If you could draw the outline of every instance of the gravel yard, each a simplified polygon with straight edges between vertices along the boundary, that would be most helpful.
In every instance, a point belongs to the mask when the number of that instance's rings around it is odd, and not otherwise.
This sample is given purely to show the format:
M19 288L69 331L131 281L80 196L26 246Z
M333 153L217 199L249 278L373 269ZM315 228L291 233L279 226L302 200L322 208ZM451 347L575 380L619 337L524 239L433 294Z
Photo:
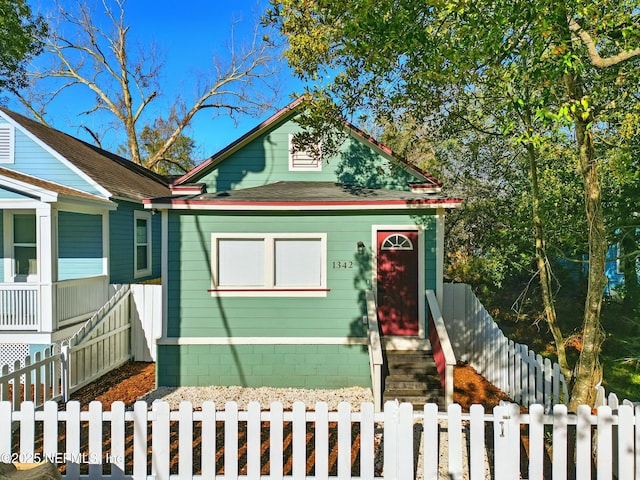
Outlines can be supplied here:
M162 400L168 402L171 410L177 410L181 401L190 401L195 409L200 409L203 401L214 401L218 408L223 408L226 401L234 401L238 403L239 410L246 410L249 402L258 401L263 409L268 409L270 404L277 401L282 402L284 410L291 410L294 402L301 401L305 403L307 410L314 410L315 402L326 402L330 411L336 411L340 402L347 402L351 404L354 411L359 410L360 402L372 402L373 398L370 389L356 387L331 390L317 390L290 388L272 388L268 387L250 388L235 386L228 387L214 386L206 387L182 387L178 388L162 387L155 389L140 399L150 403L156 400Z

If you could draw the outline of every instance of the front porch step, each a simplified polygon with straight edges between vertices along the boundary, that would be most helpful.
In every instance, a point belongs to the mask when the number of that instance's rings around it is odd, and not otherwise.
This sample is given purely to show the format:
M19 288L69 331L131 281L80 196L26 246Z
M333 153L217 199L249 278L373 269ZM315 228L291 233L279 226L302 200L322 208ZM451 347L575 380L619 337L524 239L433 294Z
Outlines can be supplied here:
M400 402L409 402L417 409L422 409L425 403L437 403L440 409L444 409L444 396L433 356L429 351L386 350L386 364L388 372L386 377L383 398L383 402L396 400Z

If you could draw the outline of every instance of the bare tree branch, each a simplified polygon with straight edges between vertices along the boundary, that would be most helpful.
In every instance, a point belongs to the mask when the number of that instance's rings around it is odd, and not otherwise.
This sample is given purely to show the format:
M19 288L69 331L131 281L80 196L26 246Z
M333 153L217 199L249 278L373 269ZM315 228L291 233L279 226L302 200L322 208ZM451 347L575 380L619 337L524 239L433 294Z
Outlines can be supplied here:
M595 42L589 33L581 27L575 19L569 17L569 27L572 32L578 35L578 36L587 49L589 57L593 66L600 68L606 68L623 62L632 58L640 55L640 48L621 51L615 55L607 57L602 57L598 50Z
M141 149L139 137L144 126L153 124L159 117L150 113L149 107L162 95L160 80L164 62L155 45L131 45L129 35L133 28L126 21L126 0L100 0L101 12L93 9L83 0L77 0L71 5L56 1L58 28L52 27L44 49L52 63L47 69L31 72L30 81L33 86L42 85L41 94L31 90L26 95L15 95L39 120L44 121L47 107L65 92L80 88L88 89L95 97L94 104L81 110L78 115L90 115L103 111L113 116L112 127L125 133L128 153L132 161L153 168L170 157L168 153L198 112L205 109L232 116L239 113L260 113L271 106L276 92L267 80L275 73L275 66L279 64L278 47L261 38L259 23L255 27L251 41L244 48L236 43L233 28L226 62L214 58L212 71L198 76L195 100L184 101L180 96L170 102L166 112L173 129L157 152L151 153ZM82 127L99 144L99 132ZM51 80L59 83L51 87Z

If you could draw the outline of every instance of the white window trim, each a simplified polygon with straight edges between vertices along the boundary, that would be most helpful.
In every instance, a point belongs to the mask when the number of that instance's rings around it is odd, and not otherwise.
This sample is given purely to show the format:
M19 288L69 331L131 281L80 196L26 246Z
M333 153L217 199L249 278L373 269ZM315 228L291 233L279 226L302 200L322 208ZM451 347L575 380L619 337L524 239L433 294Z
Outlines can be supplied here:
M15 164L15 127L10 124L0 124L0 137L4 138L5 133L8 137L8 143L9 149L6 156L4 155L0 155L0 164Z
M134 278L139 278L149 276L152 274L152 216L150 212L137 211L134 211L133 232L134 245L133 246L134 254L133 258ZM137 268L137 255L138 257L137 249L138 245L137 236L137 220L140 219L147 221L147 268L139 270Z
M211 238L211 265L212 279L210 291L212 296L239 297L326 297L328 291L327 284L327 233L212 233ZM218 241L223 239L252 239L265 241L264 253L265 267L264 275L265 287L247 287L227 288L218 286ZM280 288L273 285L275 276L275 241L283 239L300 239L319 240L321 244L321 281L319 287L302 287Z
M40 260L39 262L40 250L40 246L38 243L39 234L38 229L38 216L36 210L4 210L3 215L3 220L4 266L4 281L12 283L37 283L39 280ZM36 275L16 276L14 252L14 215L21 214L35 214L36 218L36 259L38 263Z
M317 164L314 166L294 166L294 158L295 154L305 155L308 157L312 157L305 151L294 151L294 141L293 143L294 134L289 134L288 141L288 163L289 171L294 171L315 172L322 171L322 157L317 160Z

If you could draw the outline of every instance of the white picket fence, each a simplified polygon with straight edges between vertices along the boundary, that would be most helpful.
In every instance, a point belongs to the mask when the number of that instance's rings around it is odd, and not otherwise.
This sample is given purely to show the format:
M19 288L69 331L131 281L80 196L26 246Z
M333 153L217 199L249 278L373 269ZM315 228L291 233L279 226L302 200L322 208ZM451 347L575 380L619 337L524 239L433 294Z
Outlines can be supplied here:
M457 359L467 363L490 382L506 393L517 403L527 406L537 403L543 405L548 413L557 403L565 403L568 399L567 383L557 364L537 354L526 345L516 343L506 337L478 299L473 293L470 286L465 284L444 284L442 312L446 321L448 333Z
M127 285L120 288L102 308L88 320L78 332L60 345L54 345L42 352L25 358L23 367L18 359L12 366L4 365L0 370L0 400L10 400L15 409L22 400L33 401L38 408L48 400L69 399L69 394L95 380L109 371L120 366L131 358L130 339L130 291Z
M640 444L637 440L640 410L624 404L615 411L606 406L600 407L595 415L584 405L576 415L569 415L564 405L555 405L552 415L545 415L543 405L532 405L528 413L521 414L516 404L502 405L487 413L481 405L473 405L469 414L463 414L459 405L452 404L446 412L438 412L436 404L427 404L422 411L414 412L410 404L386 403L383 412L375 413L373 403L363 403L355 411L349 403L341 403L335 412L329 412L326 403L316 403L314 410L306 410L303 402L296 402L291 411L284 411L282 403L272 403L269 410L262 410L258 402L250 402L246 411L239 411L236 402L227 402L221 410L212 402L203 402L201 410L194 410L189 402L182 402L178 410L170 411L168 403L159 401L149 405L138 401L130 411L120 402L114 402L107 411L100 402L92 402L87 411L81 411L79 402L69 402L62 411L56 402L47 402L39 412L32 402L24 402L19 410L12 410L11 402L0 402L0 461L39 462L48 460L59 465L65 478L156 479L305 479L451 479L540 480L551 477L555 480L596 478L627 480L636 479L640 469Z

